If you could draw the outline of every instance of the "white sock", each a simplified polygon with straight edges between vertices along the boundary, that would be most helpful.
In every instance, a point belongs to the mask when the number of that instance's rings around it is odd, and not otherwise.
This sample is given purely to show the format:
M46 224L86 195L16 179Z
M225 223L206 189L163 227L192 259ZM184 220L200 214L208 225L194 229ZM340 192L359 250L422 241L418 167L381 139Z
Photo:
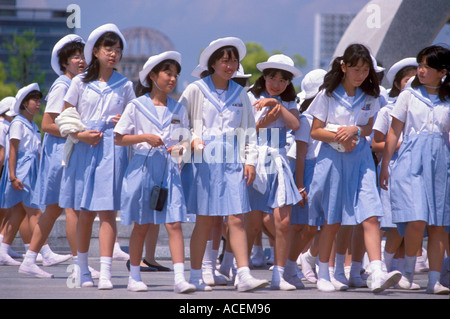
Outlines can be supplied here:
M320 279L324 279L328 281L330 281L329 266L329 262L321 262L319 259L319 267L318 278Z
M8 253L8 252L10 245L7 244L2 242L0 245L0 255L7 255Z
M250 278L252 278L249 267L241 267L237 269L237 274L239 278L239 281L242 282Z
M395 253L389 253L385 251L384 252L384 258L387 270L389 273L392 269L392 265Z
M184 263L175 263L174 265L173 263L174 271L174 280L175 284L186 281L185 279L184 270Z
M218 255L218 250L214 250L212 247L214 241L210 240L208 241L207 242L205 252L202 263L202 267L203 271L210 273L212 273L215 269L216 260Z
M83 274L87 274L90 272L88 266L88 257L89 253L88 252L84 253L77 252L78 260L78 265L80 269L80 273Z
M24 258L23 263L26 265L31 265L36 264L36 260L38 253L31 251L32 250L27 250L27 251Z
M54 253L53 252L50 248L48 244L44 244L46 245L43 245L40 251L40 252L43 257L43 258L47 258L52 257L50 256Z
M108 257L102 256L100 258L100 279L105 279L110 280L111 278L111 273L112 257Z
M378 271L382 271L382 265L383 265L381 260L374 260L370 262L370 268L372 272L373 273L374 273Z
M129 273L130 278L131 278L136 281L142 281L141 278L140 269L140 265L136 266L134 266L130 264L130 275Z

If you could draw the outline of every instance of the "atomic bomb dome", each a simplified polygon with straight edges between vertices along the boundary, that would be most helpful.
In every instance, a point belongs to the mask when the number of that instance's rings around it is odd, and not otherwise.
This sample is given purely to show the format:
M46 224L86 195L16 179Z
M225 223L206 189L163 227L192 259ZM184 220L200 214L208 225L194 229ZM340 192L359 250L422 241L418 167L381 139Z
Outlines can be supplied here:
M173 50L173 45L168 37L162 33L154 29L145 27L135 27L133 28L125 29L121 32L125 38L127 43L127 47L122 58L121 63L117 64L118 72L127 77L136 84L139 80L138 74L147 60L151 55L155 55L168 50Z

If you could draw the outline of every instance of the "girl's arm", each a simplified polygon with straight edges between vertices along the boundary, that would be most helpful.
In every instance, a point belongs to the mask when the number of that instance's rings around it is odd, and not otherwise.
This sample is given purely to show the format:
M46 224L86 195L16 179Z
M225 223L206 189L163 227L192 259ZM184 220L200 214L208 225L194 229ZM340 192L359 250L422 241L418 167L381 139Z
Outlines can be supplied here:
M164 145L164 144L160 137L156 135L150 134L130 135L128 134L122 135L118 133L115 133L115 144L119 146L128 146L140 143L147 143L151 145L152 147L156 147Z
M44 113L41 125L42 130L47 133L57 137L61 137L60 131L58 126L54 123L56 118L59 114L55 113Z
M394 117L393 116L391 127L387 137L383 153L380 176L380 184L381 188L387 190L388 183L389 177L389 163L394 153L399 139L401 134L404 127L404 123Z
M304 142L300 141L296 141L296 160L295 167L296 183L297 187L300 192L302 199L298 204L303 207L308 200L307 199L307 193L305 189L304 188L304 176L305 160L308 147L308 144Z
M300 127L299 120L299 115L298 110L289 110L281 103L277 99L273 98L264 98L257 101L253 104L258 111L265 107L275 106L274 108L268 112L268 114L261 120L257 124L257 129L269 126L269 124L278 119L279 116L282 116L287 128L296 131Z
M2 146L0 146L0 173L1 171L1 170L4 164L5 154L5 148Z
M17 157L19 146L20 140L16 139L11 139L10 142L10 151L8 163L9 163L9 173L10 179L12 186L15 190L23 190L23 185L21 181L17 178L15 173L16 169Z
M86 130L81 132L70 133L71 136L76 139L82 142L86 143L90 145L95 146L99 144L104 134L96 130ZM65 102L64 106L63 111L71 107L75 107L75 106L67 102Z
M313 123L311 129L311 136L313 139L321 141L327 143L338 142L336 138L337 133L331 132L323 128L324 124L325 123L314 117ZM352 151L356 145L353 135L348 135L352 138L345 139L339 142L345 149L347 153L348 152Z

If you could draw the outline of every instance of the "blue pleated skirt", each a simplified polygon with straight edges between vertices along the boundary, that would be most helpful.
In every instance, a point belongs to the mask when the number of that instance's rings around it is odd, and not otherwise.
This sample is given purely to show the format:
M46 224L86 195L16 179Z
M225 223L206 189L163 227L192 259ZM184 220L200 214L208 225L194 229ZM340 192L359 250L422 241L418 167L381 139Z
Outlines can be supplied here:
M0 192L1 196L0 207L5 209L10 208L22 202L24 206L37 209L40 208L32 202L33 191L35 187L38 172L39 158L38 160L39 154L36 152L19 152L17 158L15 175L23 183L23 190L19 191L13 188L10 180L9 167L6 161L0 183Z
M244 177L244 164L240 162L239 157L236 139L233 144L221 141L208 143L202 153L193 153L190 162L184 164L181 174L183 187L187 206L188 213L207 216L225 216L251 212L247 187L247 181ZM215 152L216 149L222 153Z
M291 224L294 225L306 225L308 224L312 226L323 226L324 222L323 218L309 219L309 202L306 202L304 206L296 205L292 205ZM305 160L304 175L303 182L307 193L308 199L311 197L310 192L310 186L313 178L314 172L314 168L316 163L316 159L311 159L309 160Z
M428 225L437 226L450 226L450 149L448 132L445 134L437 133L424 132L405 137L400 148L398 158L392 170L391 181L391 202L393 222L398 224L399 230L402 234L405 223L412 221L425 221Z
M376 184L376 179L375 166L369 144L363 137L353 151L349 152L338 152L326 143L322 143L314 170L314 176L311 183L310 190L311 196L308 198L309 202L309 218L313 220L322 218L329 224L356 225L371 217L375 216L382 217L383 211Z
M390 228L397 228L396 224L392 222L391 196L390 197L391 190L389 185L387 191L378 186L380 197L382 203L383 209L383 215L380 219L380 228L386 230ZM392 168L395 162L398 157L397 151L393 156L389 164L389 171L392 175ZM379 173L381 170L381 161L378 166L378 171L377 169L378 177L379 181ZM389 183L390 186L390 180Z
M61 180L63 171L62 158L63 149L66 139L46 133L44 136L40 158L39 169L35 189L33 195L33 203L43 208L47 205L55 204L59 202L59 195L61 187Z
M96 146L92 146L82 142L75 144L67 167L64 168L61 183L61 190L59 200L60 206L64 208L74 208L75 210L98 211L116 211L120 209L121 188L124 174L128 163L127 148L122 146L116 146L114 143L114 134L113 130L114 126L112 122L93 121L87 123L88 130L97 130L103 133L103 137L100 143Z
M148 150L136 152L130 162L124 177L121 194L121 222L125 225L130 225L134 222L142 225L150 223L157 224L180 222L187 222L187 210L181 180L180 172L178 163L173 161L165 149L157 148L159 149L152 149L148 154ZM161 182L163 187L168 189L168 196L164 207L162 211L157 211L150 209L150 200L152 188L156 185L161 186Z

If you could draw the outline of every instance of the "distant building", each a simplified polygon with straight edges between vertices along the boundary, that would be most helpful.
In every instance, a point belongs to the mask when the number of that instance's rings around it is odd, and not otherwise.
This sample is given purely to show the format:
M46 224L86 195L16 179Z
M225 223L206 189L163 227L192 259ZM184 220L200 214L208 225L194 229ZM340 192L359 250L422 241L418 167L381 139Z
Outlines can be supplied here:
M33 30L37 41L42 42L35 53L36 61L40 66L41 72L46 72L44 85L43 89L49 89L52 83L57 77L57 76L51 68L50 61L51 52L56 42L65 35L72 33L74 29L67 28L67 18L69 14L64 10L59 10L39 8L18 8L16 5L16 0L0 0L0 61L2 61L7 72L8 66L9 53L3 46L3 44L11 41L15 33L19 35L28 30Z
M315 18L314 37L314 50L313 65L314 69L319 68L327 70L333 56L335 50L342 36L353 19L357 14L316 14Z

